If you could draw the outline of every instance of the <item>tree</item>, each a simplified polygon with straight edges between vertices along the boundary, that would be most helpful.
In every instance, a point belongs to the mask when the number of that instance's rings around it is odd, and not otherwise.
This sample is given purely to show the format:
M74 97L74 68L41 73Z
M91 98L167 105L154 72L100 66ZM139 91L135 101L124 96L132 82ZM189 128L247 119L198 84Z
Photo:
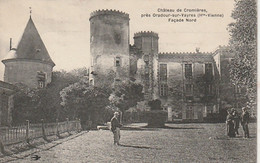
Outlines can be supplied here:
M110 95L109 98L110 104L115 106L119 108L124 116L125 111L129 109L129 108L137 105L137 102L141 101L144 99L144 95L142 91L143 87L141 84L135 83L131 81L124 81L120 83L115 85L113 91Z
M257 34L257 9L255 0L236 0L235 7L233 11L232 16L236 22L229 24L229 30L231 38L230 39L230 45L235 55L233 62L231 63L231 67L230 71L232 79L233 84L244 87L247 89L248 102L249 106L253 109L252 112L255 113L255 107L251 107L256 105L256 92L257 88L256 87L257 81L256 76L257 78L257 48L256 44Z
M34 97L35 95L35 90L28 88L27 86L20 83L18 84L16 84L18 91L14 96L14 107L12 111L12 122L14 125L17 124L21 124L25 123L26 120L30 120L32 122L39 122L43 117L40 110L36 107L38 102L39 101L36 101Z
M83 67L83 68L74 69L69 72L63 71L57 71L53 73L52 82L48 85L47 90L47 91L50 97L51 95L53 100L52 100L49 105L54 106L52 107L53 109L51 110L57 110L57 118L61 121L63 121L70 117L70 114L69 114L63 110L61 105L60 104L61 102L60 91L66 87L67 87L72 84L81 81L88 82L88 72L87 68Z
M104 87L99 87L89 86L88 82L83 81L79 81L61 90L60 95L61 99L61 105L63 106L62 110L68 115L73 119L78 118L80 118L82 123L85 125L86 121L91 122L91 123L89 127L95 128L98 123L103 123L103 119L102 116L104 112L107 105L109 105L109 101L108 98L111 92L112 91L108 88Z
M57 71L53 72L52 78L52 82L45 87L41 89L35 88L30 88L25 85L21 83L15 85L19 88L19 91L15 94L14 99L14 107L12 115L14 124L23 123L27 120L29 120L34 123L38 123L43 119L47 122L55 122L57 118L60 120L64 120L69 116L64 112L62 112L60 103L61 101L60 94L59 94L62 89L82 79L83 81L86 71L85 67L80 69L76 69L71 72L61 71Z
M161 103L162 102L158 99L154 100L150 101L149 100L148 105L151 109L152 110L162 110Z
M161 101L158 99L150 101L148 103L149 107L150 105L151 110L147 112L146 113L147 120L148 122L148 126L151 127L164 127L165 125L166 118L167 116L167 112L162 110L161 105Z

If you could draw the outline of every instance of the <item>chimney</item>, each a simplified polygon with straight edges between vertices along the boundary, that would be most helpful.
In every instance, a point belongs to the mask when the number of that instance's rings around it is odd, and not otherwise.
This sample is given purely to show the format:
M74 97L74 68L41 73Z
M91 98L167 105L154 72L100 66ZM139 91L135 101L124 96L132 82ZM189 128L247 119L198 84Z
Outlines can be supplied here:
M10 38L10 50L12 50L12 38Z

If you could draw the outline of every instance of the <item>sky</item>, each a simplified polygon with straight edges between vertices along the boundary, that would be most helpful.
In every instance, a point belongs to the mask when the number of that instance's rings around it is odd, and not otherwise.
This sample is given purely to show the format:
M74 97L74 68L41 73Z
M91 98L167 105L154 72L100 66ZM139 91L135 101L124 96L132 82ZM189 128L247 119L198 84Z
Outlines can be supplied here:
M197 47L203 52L213 52L219 46L228 45L229 35L227 28L228 24L232 22L231 13L234 6L234 0L141 0L73 0L0 0L0 61L7 56L9 49L9 42L11 37L13 41L13 47L16 47L19 42L30 16L30 6L32 10L31 16L50 55L55 64L54 70L64 70L69 71L73 69L90 66L90 26L89 21L90 13L96 10L103 9L114 9L128 13L130 18L130 43L133 44L133 39L134 33L141 31L153 31L159 34L159 52L194 52ZM209 17L197 18L196 22L169 22L167 17L153 17L153 13L158 14L196 14L205 12L184 12L185 7L187 9L206 9L207 14L222 14L223 17ZM0 62L0 80L3 80L4 65ZM158 9L171 9L176 12L158 12ZM150 14L151 17L140 17L144 14ZM182 12L177 13L177 9L182 9Z

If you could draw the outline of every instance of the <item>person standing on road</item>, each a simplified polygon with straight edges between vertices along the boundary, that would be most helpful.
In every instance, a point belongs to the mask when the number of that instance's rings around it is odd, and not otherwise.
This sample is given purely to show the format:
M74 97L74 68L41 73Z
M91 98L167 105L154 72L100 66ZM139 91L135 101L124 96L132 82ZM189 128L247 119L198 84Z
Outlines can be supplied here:
M113 132L114 136L114 145L119 145L120 135L120 127L122 126L119 121L118 119L119 117L119 112L115 112L113 118L111 120L111 131Z
M226 119L227 129L227 135L230 137L235 137L234 123L233 122L234 118L231 111L229 109L228 114Z
M243 129L244 133L244 137L247 138L249 138L249 131L248 127L249 121L249 113L244 106L242 109L241 122Z
M233 113L234 121L234 128L236 135L239 135L238 128L239 130L239 124L240 118L237 111L234 109L232 115Z

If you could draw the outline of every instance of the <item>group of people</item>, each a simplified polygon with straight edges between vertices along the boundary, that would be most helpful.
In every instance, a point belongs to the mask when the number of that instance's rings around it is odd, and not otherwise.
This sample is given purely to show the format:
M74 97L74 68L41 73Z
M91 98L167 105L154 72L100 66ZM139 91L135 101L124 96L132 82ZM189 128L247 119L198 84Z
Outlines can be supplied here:
M248 127L249 121L249 112L245 109L247 108L243 107L241 116L239 116L238 112L234 109L228 110L228 114L226 119L227 129L227 135L230 137L237 137L235 136L240 134L238 132L240 121L243 128L245 138L249 138L249 131ZM114 138L114 143L115 145L119 145L120 135L120 127L122 127L122 124L120 124L119 117L119 112L115 112L113 117L111 120L111 131L113 132Z
M228 110L228 114L226 119L227 129L227 135L230 137L237 137L235 136L240 134L238 132L240 121L243 128L245 138L249 138L249 131L248 127L249 121L249 112L245 109L247 108L243 107L241 116L239 116L238 112L234 109Z

